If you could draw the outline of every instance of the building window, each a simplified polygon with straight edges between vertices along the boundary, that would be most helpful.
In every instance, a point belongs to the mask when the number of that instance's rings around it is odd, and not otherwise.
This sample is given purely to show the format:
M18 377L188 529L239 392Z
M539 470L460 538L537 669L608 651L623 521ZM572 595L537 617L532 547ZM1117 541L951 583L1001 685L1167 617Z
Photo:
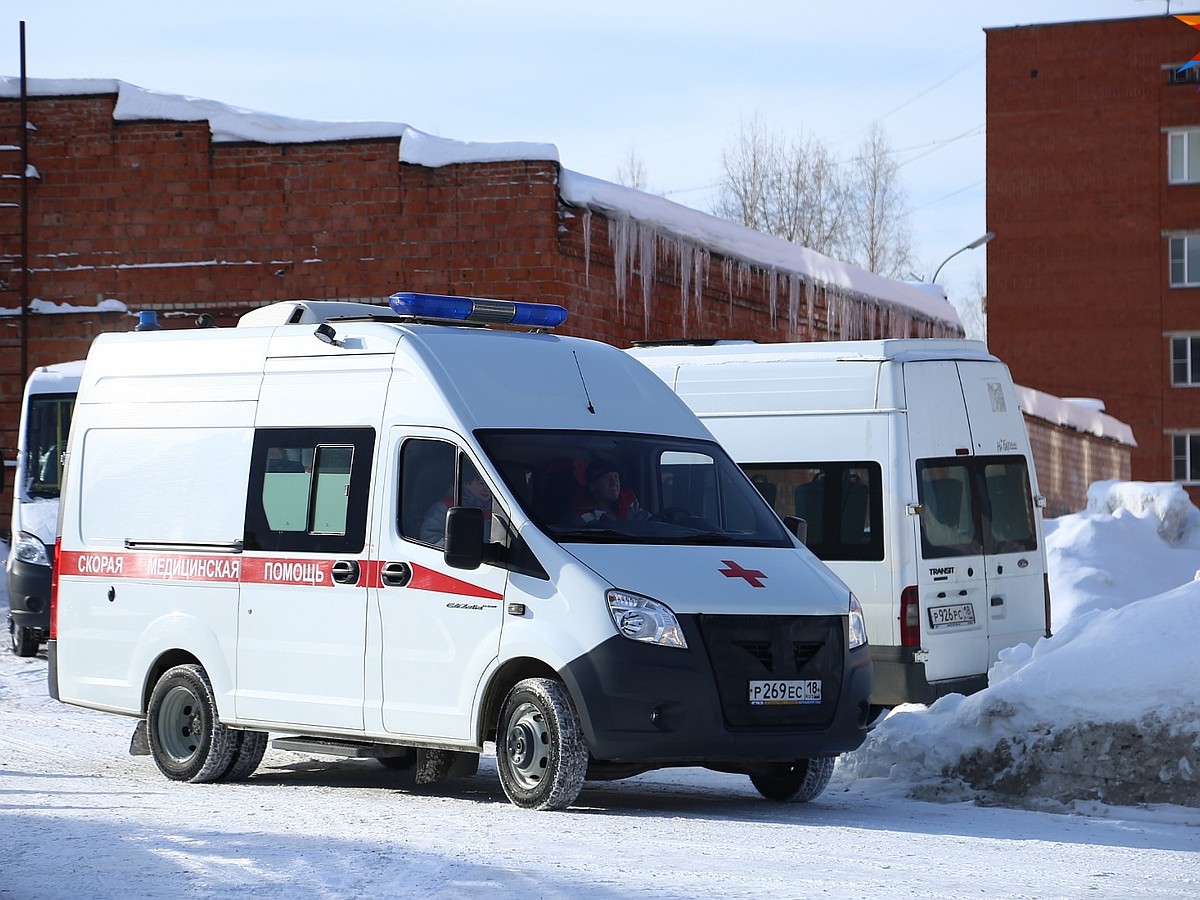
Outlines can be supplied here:
M1170 283L1172 287L1181 287L1200 286L1200 235L1189 235L1170 238Z
M1172 385L1200 385L1200 335L1172 336L1171 344Z
M1173 462L1172 469L1174 481L1188 483L1200 483L1200 432L1172 434Z
M1200 182L1200 128L1168 132L1168 170L1170 183L1191 183Z

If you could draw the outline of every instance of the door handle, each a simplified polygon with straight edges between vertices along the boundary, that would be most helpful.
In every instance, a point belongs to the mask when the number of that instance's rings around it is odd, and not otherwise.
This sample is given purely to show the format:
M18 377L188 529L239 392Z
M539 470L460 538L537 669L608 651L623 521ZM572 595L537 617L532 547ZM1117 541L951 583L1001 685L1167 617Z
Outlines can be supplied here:
M339 560L334 563L332 570L332 578L336 583L343 584L354 584L358 582L360 571L358 562L354 560Z
M381 580L384 585L390 587L405 587L411 579L412 575L411 567L406 562L388 562L383 567L381 573Z

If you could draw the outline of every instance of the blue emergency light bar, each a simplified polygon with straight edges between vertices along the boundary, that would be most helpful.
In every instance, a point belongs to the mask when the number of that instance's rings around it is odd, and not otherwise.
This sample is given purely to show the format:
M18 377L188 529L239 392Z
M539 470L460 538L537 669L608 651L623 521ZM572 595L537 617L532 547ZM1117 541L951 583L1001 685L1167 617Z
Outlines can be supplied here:
M459 322L498 325L518 325L553 328L566 321L568 311L559 305L408 292L398 292L389 297L389 306L399 316Z

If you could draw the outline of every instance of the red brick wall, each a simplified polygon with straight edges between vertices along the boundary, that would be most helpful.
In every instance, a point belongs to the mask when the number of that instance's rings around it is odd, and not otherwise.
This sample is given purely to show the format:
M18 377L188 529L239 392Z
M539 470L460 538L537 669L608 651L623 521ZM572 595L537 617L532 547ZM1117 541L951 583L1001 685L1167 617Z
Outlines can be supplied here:
M1171 480L1170 428L1200 428L1200 392L1171 388L1167 331L1200 328L1200 290L1169 288L1167 228L1200 228L1200 186L1167 186L1165 126L1200 125L1200 98L1195 85L1170 85L1164 65L1179 66L1200 51L1200 33L1169 16L1001 29L987 31L987 227L998 235L988 246L988 333L990 349L1007 362L1016 382L1056 395L1100 397L1110 414L1132 426L1138 446L1132 453L1132 478L1150 481Z
M1086 508L1088 486L1095 481L1114 480L1131 480L1131 447L1114 440L1102 438L1026 414L1025 421L1030 440L1040 492L1047 498L1045 516L1054 517L1081 511Z
M543 161L499 162L430 168L399 163L399 138L303 144L213 144L206 122L113 121L115 96L29 98L30 158L40 177L29 186L29 297L62 308L94 307L102 301L121 301L131 312L29 315L30 365L81 358L95 333L133 328L138 310L155 309L169 326L206 311L228 325L247 309L290 298L384 300L392 291L407 290L554 301L567 305L571 315L562 331L625 346L636 340L690 337L784 340L834 335L856 337L958 335L942 326L804 290L791 295L785 278L680 245L668 237L653 239L655 265L638 256L630 273L615 274L609 218L565 205L560 196L558 164ZM21 382L19 316L0 316L0 453L13 456ZM0 205L0 275L19 286L19 239ZM20 143L19 101L0 98L0 146ZM0 182L0 204L17 201L17 179ZM19 294L0 288L0 306L18 309ZM7 522L11 493L0 496L0 534ZM11 152L0 151L0 169L19 173Z

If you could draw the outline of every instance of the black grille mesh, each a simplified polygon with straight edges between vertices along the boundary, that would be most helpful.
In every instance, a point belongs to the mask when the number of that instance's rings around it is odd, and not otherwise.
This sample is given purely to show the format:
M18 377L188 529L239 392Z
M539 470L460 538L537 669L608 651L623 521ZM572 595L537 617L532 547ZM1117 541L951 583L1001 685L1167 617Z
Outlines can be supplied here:
M698 623L716 677L724 718L730 728L748 730L805 727L824 727L830 723L837 708L844 665L844 637L841 617L767 616L699 616ZM819 704L751 706L749 702L749 685L752 680L821 680L822 698Z

